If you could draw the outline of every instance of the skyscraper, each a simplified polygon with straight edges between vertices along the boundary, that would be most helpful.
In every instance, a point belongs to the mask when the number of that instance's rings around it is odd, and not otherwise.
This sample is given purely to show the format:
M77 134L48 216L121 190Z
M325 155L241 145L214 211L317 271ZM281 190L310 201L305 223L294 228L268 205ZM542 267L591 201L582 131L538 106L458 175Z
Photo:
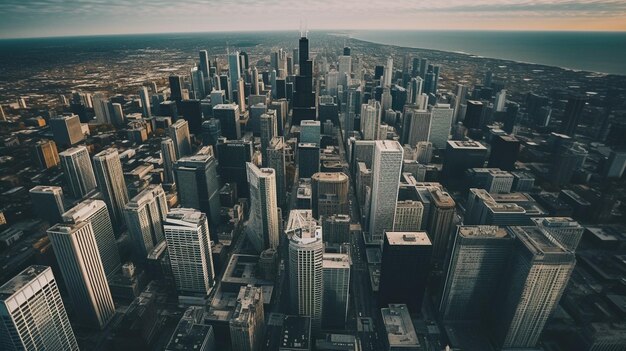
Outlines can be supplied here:
M268 248L277 249L279 242L279 226L278 209L276 195L276 173L274 169L270 168L258 168L253 163L247 162L247 172L248 182L250 186L250 217L247 224L248 232L248 237L257 251L260 252Z
M191 154L191 144L189 132L189 126L187 121L183 119L180 119L168 127L168 135L174 143L174 147L177 159Z
M231 84L230 87L231 93L236 90L239 90L238 84L241 76L241 72L239 56L239 52L236 51L229 54L228 57L229 75ZM232 101L232 95L229 95Z
M431 130L432 114L430 111L411 108L406 108L405 110L403 128L403 144L415 145L419 142L428 141L429 135Z
M454 222L456 203L449 194L437 188L430 189L431 207L428 229L428 233L433 245L432 252L433 261L442 262L445 260L448 250L450 239L453 235L452 230Z
M442 170L442 179L451 183L458 182L463 178L459 175L463 175L468 168L483 168L487 153L487 148L477 141L464 141L448 140L447 147L445 153L445 157Z
M39 167L43 169L49 169L55 167L60 163L58 151L55 142L50 140L41 140L36 143L33 147L33 151L32 152L34 160Z
M110 217L105 203L100 200L87 199L81 202L63 214L62 217L63 223L78 224L84 222L90 223L95 236L97 249L104 269L105 275L109 278L115 274L121 266L121 262Z
M496 293L497 288L511 253L514 238L505 228L494 226L459 226L453 244L450 257L447 263L447 273L439 310L442 320L465 321L477 321L486 314Z
M387 62L384 69L384 73L381 86L385 87L386 86L391 86L393 78L393 71L394 73L393 66L393 59L390 57L388 57Z
M326 216L321 219L322 223L322 230L325 243L338 244L346 243L350 242L350 228L351 220L349 215L329 215L331 216Z
M283 137L275 137L271 139L268 149L268 168L274 169L276 177L276 193L278 205L282 206L286 197L286 182L285 153L286 146Z
M63 116L51 118L49 122L52 130L54 140L58 145L68 147L73 145L83 140L84 136L78 115L65 115Z
M311 178L315 173L319 172L320 168L320 153L319 144L309 143L298 143L298 178Z
M323 256L323 285L324 289L323 296L323 301L322 324L325 328L334 328L343 329L346 322L349 304L350 272L350 260L348 254L338 253L325 253Z
M309 40L304 36L299 39L299 74L295 78L295 82L292 103L293 107L292 118L292 125L299 125L302 120L316 119L316 94L313 90L313 64L311 60L309 60Z
M182 208L175 208L168 213L163 225L170 259L170 263L176 286L180 295L187 295L204 297L209 293L215 282L215 275L211 251L210 236L208 222L205 214L194 209Z
M482 102L473 100L467 100L467 107L463 123L465 127L474 129L481 128L482 115L484 106Z
M570 136L574 136L582 115L583 110L587 102L587 97L580 95L576 95L570 97L565 108L563 115L561 126L561 132L566 135Z
M233 350L250 351L260 351L262 345L265 329L263 297L262 288L250 285L240 287L234 312L229 324L230 329L231 345Z
M77 319L86 325L94 328L103 329L115 315L115 308L96 241L96 235L91 223L87 221L82 221L74 224L58 224L48 229L47 233L52 245L69 294L72 300L73 310L75 310Z
M127 203L124 209L124 214L128 231L134 245L136 257L145 260L148 255L156 245L165 240L162 223L166 216L168 210L166 197L161 185L150 185Z
M161 142L161 155L163 162L163 180L165 184L172 184L175 182L174 173L174 163L177 159L176 155L174 141L170 138L164 138Z
M421 313L422 303L429 273L432 247L431 242L426 232L396 232L386 231L384 237L382 251L379 296L379 306L385 306L391 303L403 303L407 305L411 313L417 314Z
M324 247L322 237L322 229L316 223L310 210L291 210L287 226L285 231L289 239L289 277L291 304L298 315L311 316L313 330L319 330L322 316L323 292L323 255Z
M546 322L556 307L568 282L575 265L575 254L549 239L543 229L536 227L511 227L512 232L516 239L510 265L500 288L490 308L493 314L492 323L492 328L496 344L502 348L535 348Z
M79 350L77 343L63 304L55 278L50 267L34 265L27 268L0 287L0 314L2 318L0 322L0 346L5 350Z
M182 77L175 75L171 75L170 77L169 75L170 96L170 100L175 101L181 101L183 98L183 81Z
M253 145L252 141L248 139L242 140L228 140L224 138L218 139L217 152L219 164L218 170L222 182L232 183L236 183L239 194L243 197L249 197L249 186L247 180L247 171L246 162L252 162L252 157L254 153Z
M222 132L222 136L223 136L230 140L237 140L241 138L241 131L239 121L240 115L238 106L234 104L219 104L214 106L213 111L213 116L220 121Z
M215 231L220 222L219 181L217 174L217 161L213 155L200 153L195 155L181 158L175 162L174 167L175 181L177 185L179 203L183 207L197 209L204 213L207 217L212 230Z
M208 52L205 50L200 50L199 52L199 56L200 70L202 71L204 79L208 80L210 76L210 68L211 68L208 56ZM206 90L207 92L210 90Z
M65 212L63 200L63 191L61 187L53 186L34 186L29 192L33 207L34 214L40 218L47 220L51 224L60 223L62 214Z
M437 104L431 108L431 126L428 140L432 143L435 148L442 149L446 148L449 137L454 114L454 111L449 104Z
M262 155L262 162L264 166L268 166L269 156L269 146L271 139L278 135L277 123L276 112L273 110L268 110L260 116L261 147Z
M305 143L312 143L319 144L321 136L321 126L320 121L310 120L302 120L300 126L301 126L300 133L300 142Z
M372 166L372 181L373 185L372 190L369 221L369 232L372 240L382 240L384 231L393 228L395 211L403 159L403 149L397 141L376 141Z
M414 200L399 200L396 205L394 220L393 230L400 232L409 232L418 231L421 229L422 225L424 206L422 202Z
M488 167L493 168L499 168L505 171L511 171L515 169L515 163L517 160L520 148L520 141L513 136L507 135L498 135L493 138L491 144L491 151L488 163Z
M370 99L367 104L361 104L361 129L363 140L375 140L379 139L379 129L381 118L381 107L379 102L375 100Z
M151 111L150 98L147 87L146 86L142 86L139 91L140 98L142 106L142 116L145 117L151 117L152 113Z
M109 148L93 156L94 169L98 183L98 188L107 204L113 225L116 227L120 225L122 221L122 211L128 200L128 191L125 182L122 167L117 149L113 148Z
M574 252L576 249L580 241L585 230L585 228L571 218L567 217L534 217L530 219L538 226L542 228L546 231L548 235L554 239L566 249Z
M342 172L320 172L314 174L311 178L311 187L312 209L313 217L318 219L322 216L328 216L336 214L349 214L349 205L348 201L349 195L349 179L347 175Z
M64 151L59 154L64 173L65 180L70 192L75 198L80 199L96 188L96 180L87 148L84 146L78 146Z

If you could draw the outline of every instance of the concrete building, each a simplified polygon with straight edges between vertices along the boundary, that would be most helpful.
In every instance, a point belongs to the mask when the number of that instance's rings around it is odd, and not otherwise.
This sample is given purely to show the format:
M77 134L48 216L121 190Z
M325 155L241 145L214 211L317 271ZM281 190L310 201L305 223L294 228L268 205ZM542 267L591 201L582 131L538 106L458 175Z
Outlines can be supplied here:
M535 217L530 219L539 227L545 229L548 234L566 249L575 252L580 241L585 230L585 228L571 218L567 217Z
M120 227L123 216L122 212L124 207L129 200L127 187L126 186L122 167L117 149L113 148L109 148L93 156L93 161L95 173L98 185L98 189L102 195L107 205L114 227Z
M269 163L269 146L272 139L278 135L277 123L277 119L275 110L269 110L260 116L260 124L261 144L262 160L263 166L267 167Z
M60 162L59 156L56 144L53 140L39 140L33 147L32 153L33 159L36 163L42 169L49 169L57 166Z
M447 142L449 138L454 114L454 111L449 104L436 104L431 109L431 123L428 141L432 143L433 147L439 149L443 149L447 146Z
M144 261L150 252L161 242L165 240L163 229L163 223L168 211L167 199L161 185L149 185L146 189L130 200L126 205L124 211L125 222L134 247L135 256Z
M453 229L456 203L449 194L437 188L429 189L431 204L430 214L428 228L428 233L433 244L432 257L437 262L443 262L446 257L453 233Z
M161 157L163 161L163 180L164 184L171 184L175 183L174 172L174 164L177 159L173 140L170 138L164 138L161 142Z
M77 312L76 317L83 325L102 330L111 320L116 312L105 272L96 241L96 233L90 221L82 221L75 224L57 224L47 230L48 236L54 248L55 254L72 302L73 310Z
M56 281L50 267L42 266L30 266L0 287L0 314L2 318L0 322L0 346L5 350L79 350L78 345L63 304Z
M260 351L264 340L265 325L262 288L250 285L240 287L234 312L229 323L232 350L251 351Z
M47 221L51 224L59 223L62 219L61 217L65 210L63 199L63 191L61 187L53 186L34 186L29 192L35 215Z
M66 115L57 117L51 118L49 122L53 134L53 138L57 145L69 147L78 143L84 139L84 135L82 131L80 120L78 115Z
M409 313L409 309L406 304L389 304L388 307L381 308L382 320L386 333L385 343L388 351L418 351L422 349Z
M310 210L291 210L285 232L289 240L289 280L291 304L298 315L310 317L313 330L319 330L321 325L324 288L323 283L323 256L324 248L322 236L322 231L313 218Z
M247 162L248 178L248 182L250 185L250 217L247 226L248 237L256 250L260 253L262 251L269 248L276 249L279 243L279 229L278 206L276 196L276 175L274 169L270 168L259 168L252 163Z
M403 155L403 149L397 141L377 141L375 146L372 170L372 191L369 221L369 232L372 240L382 240L384 231L393 228L396 204L402 167Z
M286 164L285 155L287 146L284 141L283 137L273 137L271 140L267 150L268 156L268 160L267 167L274 169L276 178L276 194L278 205L281 206L285 203L286 197Z
M381 123L381 107L379 102L372 99L366 104L361 104L361 131L363 140L378 140L380 121Z
M335 244L339 244L346 243L350 242L350 226L351 220L350 216L346 215L333 215L329 216L325 216L321 219L322 223L323 236L326 243Z
M312 202L312 206L313 216L318 219L322 216L328 216L336 214L349 214L349 179L347 175L341 172L337 173L320 172L314 174L311 178Z
M96 180L88 151L86 147L82 146L78 146L64 151L59 154L61 163L64 173L65 180L72 196L78 199L80 199L96 188Z
M174 148L177 160L183 157L191 154L191 142L190 138L189 125L187 121L183 119L179 119L168 127L168 135L172 140L174 144Z
M400 232L412 232L419 231L422 226L422 222L424 207L422 202L414 200L402 200L397 202L394 220L393 230Z
M514 178L512 174L508 172L497 169L492 169L490 168L487 175L487 179L486 190L490 193L509 193L513 185Z
M300 126L300 143L312 143L319 144L321 139L321 125L320 121L312 120L302 120Z
M208 295L215 282L215 275L213 263L208 222L205 214L194 209L180 208L175 208L168 213L163 225L172 271L177 289L180 295L187 296L197 296L203 298Z

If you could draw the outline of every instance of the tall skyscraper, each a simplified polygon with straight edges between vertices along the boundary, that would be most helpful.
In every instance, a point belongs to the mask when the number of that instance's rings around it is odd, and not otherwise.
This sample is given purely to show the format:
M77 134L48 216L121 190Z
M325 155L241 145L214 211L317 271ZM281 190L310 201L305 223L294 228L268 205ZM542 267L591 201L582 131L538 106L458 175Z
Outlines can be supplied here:
M128 191L125 182L122 167L117 149L113 148L109 148L100 152L93 157L94 170L98 181L98 188L102 195L108 207L112 222L115 228L122 223L122 211L128 200Z
M300 126L301 126L300 133L300 142L305 143L312 143L319 144L321 136L321 126L320 121L310 120L302 120Z
M278 210L276 195L276 173L274 169L270 168L258 168L253 163L247 162L247 176L250 187L250 217L247 225L248 233L248 237L257 251L260 252L268 248L277 249L279 242L279 233L280 229L279 225Z
M165 184L172 184L175 182L174 173L174 163L177 159L176 155L174 141L170 138L164 138L161 142L161 155L163 162L163 180Z
M411 108L406 108L405 110L403 128L403 143L413 146L420 142L428 140L431 129L432 119L432 114L430 111Z
M217 173L217 161L213 155L200 153L195 155L181 158L175 162L174 167L175 181L177 185L179 203L183 207L196 209L206 214L212 230L215 231L220 222L219 181Z
M561 126L561 132L566 135L570 136L574 136L581 118L583 110L587 102L587 97L580 95L578 96L571 96L569 99L564 111Z
M78 224L84 222L90 223L95 236L96 244L99 254L106 276L110 278L118 271L121 266L121 262L110 217L105 203L100 200L86 199L63 214L62 219L63 223Z
M41 140L36 143L33 147L32 151L33 159L40 168L44 169L49 169L55 167L60 163L58 151L55 142L51 140Z
M252 162L252 157L254 153L253 144L250 139L240 140L228 140L224 138L218 139L217 152L219 164L218 171L222 182L229 183L236 183L239 194L243 197L249 197L249 186L247 180L247 171L246 162Z
M394 220L393 230L400 232L409 232L418 231L421 229L422 225L424 206L422 202L414 200L399 200L396 205Z
M222 132L222 136L223 136L230 140L237 140L241 138L241 131L239 121L240 116L239 107L234 104L219 104L214 106L213 111L213 116L220 121Z
M431 207L428 229L428 233L433 245L432 252L433 261L441 262L445 259L448 251L448 247L451 240L455 214L455 209L456 203L449 194L437 188L430 189Z
M320 172L314 174L311 178L311 193L313 217L318 219L322 216L328 216L336 214L349 214L349 179L347 175L342 172L334 172L330 173L324 172Z
M313 330L319 330L321 324L323 297L323 255L324 247L322 237L322 229L316 223L310 210L291 210L287 226L285 231L289 239L289 277L291 304L298 315L311 316Z
M276 177L276 194L279 207L284 204L286 197L286 179L285 156L285 150L287 146L285 145L283 137L275 137L271 139L268 149L268 168L274 169Z
M382 240L384 231L393 228L395 211L403 159L403 149L397 141L376 141L372 166L372 181L373 185L372 190L369 221L369 232L372 240Z
M511 253L514 238L505 228L494 226L459 226L453 244L450 257L447 264L447 273L439 310L440 315L443 320L462 321L479 321L487 312L494 297Z
M295 82L292 103L293 107L292 118L292 125L299 125L301 120L310 120L316 118L316 94L313 89L313 64L311 60L309 60L309 40L304 36L299 39L299 74L295 78Z
M93 106L96 119L96 123L101 124L112 124L112 119L111 112L109 109L110 100L102 93L95 93L93 96Z
M379 128L381 120L381 107L379 102L375 100L370 99L367 104L361 104L361 129L363 140L375 140L379 139Z
M548 235L554 239L566 249L574 252L576 249L580 241L585 230L585 228L571 218L567 217L534 217L530 219L538 226L542 228L546 231Z
M515 169L515 163L517 160L520 148L520 141L513 136L507 135L499 135L493 137L491 144L491 151L488 163L488 167L493 168L499 168L505 171L511 171Z
M170 96L170 100L175 101L181 101L183 98L183 81L182 77L175 75L171 75L173 76L169 76Z
M174 143L174 147L177 159L191 154L191 144L189 130L189 126L187 121L183 119L180 119L168 127L168 135Z
M467 103L467 107L463 123L465 127L474 129L481 128L481 124L484 105L481 101L469 100L465 103Z
M84 134L83 134L79 116L77 115L65 115L62 116L51 118L49 122L53 134L53 138L57 145L68 147L78 143L84 139Z
M65 212L63 198L63 191L61 187L55 186L34 186L29 192L33 207L34 213L37 217L44 219L51 224L59 223L62 220L61 215Z
M139 91L139 94L142 106L142 116L145 117L151 117L152 115L150 101L151 100L146 86L142 86Z
M271 139L278 135L276 112L273 110L268 110L260 116L261 147L262 155L262 161L263 165L267 167L269 159L269 147Z
M229 323L230 331L231 345L233 350L250 351L260 351L262 346L265 331L264 310L262 288L249 285L240 287L235 308Z
M384 237L382 251L379 296L379 306L385 306L391 303L402 303L407 305L411 313L417 314L421 313L422 303L429 273L432 248L431 242L426 232L396 232L386 231Z
M535 348L546 322L555 309L569 280L571 274L575 265L575 254L550 240L542 229L537 227L510 227L516 238L510 266L507 271L500 289L490 307L493 314L492 328L496 344L504 349L525 348Z
M319 144L309 143L298 143L298 178L311 178L315 173L319 172L320 168L320 153Z
M338 244L346 243L350 242L350 229L351 219L349 215L329 215L331 216L326 216L321 219L322 223L322 230L325 243Z
M211 251L210 236L208 222L205 214L194 209L182 208L175 208L168 213L163 225L170 259L170 263L176 286L179 294L204 297L209 293L215 282L215 275Z
M128 231L134 245L136 257L144 261L152 249L165 239L162 225L168 210L166 197L161 185L150 185L127 203L124 209L124 214Z
M465 171L470 168L482 168L484 165L487 153L487 148L477 141L464 141L448 140L447 147L445 153L445 157L442 170L442 179L451 183L458 182L463 179L461 175L465 174Z
M450 135L451 126L453 121L454 111L449 104L437 104L431 108L431 112L432 116L431 125L428 141L430 141L435 148L441 149L445 149Z
M65 310L54 275L50 267L34 265L27 268L0 287L0 314L2 318L0 322L0 347L5 350L79 350L78 345Z
M211 68L208 56L208 52L205 50L200 50L199 52L199 56L200 70L202 71L204 79L208 80L210 76L210 68ZM207 92L210 90L206 90Z
M386 86L391 86L392 83L394 70L393 69L393 58L389 57L385 66L384 70L384 74L382 79L381 86L385 87Z
M82 198L87 194L96 188L96 179L87 148L84 146L78 146L64 151L59 154L66 182L72 196L78 199Z
M349 304L350 272L350 260L348 254L338 253L325 253L323 256L323 285L324 289L323 296L323 301L322 324L324 328L336 328L341 329L345 328Z
M205 78L202 70L197 67L192 67L190 71L190 76L192 85L193 93L195 99L204 99L207 95L205 91Z
M48 229L47 233L52 245L69 294L72 300L73 309L76 313L76 317L85 325L95 328L102 329L108 324L115 314L115 308L96 241L96 234L90 221L82 221L74 224L58 224Z

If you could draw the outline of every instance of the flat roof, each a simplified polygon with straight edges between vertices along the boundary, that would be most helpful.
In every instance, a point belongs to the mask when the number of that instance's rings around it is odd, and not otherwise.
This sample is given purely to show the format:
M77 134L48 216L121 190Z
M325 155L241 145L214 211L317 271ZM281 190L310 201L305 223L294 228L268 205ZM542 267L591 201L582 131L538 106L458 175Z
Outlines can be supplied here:
M31 284L34 280L34 279L43 274L46 274L48 280L53 277L52 272L48 266L36 265L32 265L25 269L1 286L0 287L0 301L4 301L11 296L20 291ZM33 290L37 290L40 284L37 284L37 288ZM47 274L47 270L50 270Z
M419 232L385 232L387 239L391 245L422 246L432 245L432 244L426 232L423 231Z
M349 269L350 265L350 260L348 254L336 253L323 253L323 268L335 268L339 269L340 268Z
M483 150L487 150L487 148L479 142L471 140L464 141L450 140L449 139L448 144L448 145L454 149L470 149Z
M383 321L387 334L388 342L390 346L419 346L419 343L416 332L409 313L408 307L404 304L390 304L388 308L382 308L381 311Z
M496 239L499 238L510 237L510 235L505 228L497 226L479 225L473 226L459 226L458 233L461 236L468 239L475 238L479 238L483 239L488 238L492 238Z

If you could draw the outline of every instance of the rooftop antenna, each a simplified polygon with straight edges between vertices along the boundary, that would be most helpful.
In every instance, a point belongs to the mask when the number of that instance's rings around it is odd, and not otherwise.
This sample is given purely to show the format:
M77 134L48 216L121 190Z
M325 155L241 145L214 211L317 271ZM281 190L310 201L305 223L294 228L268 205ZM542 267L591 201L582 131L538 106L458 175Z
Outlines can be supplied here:
M303 28L302 19L300 19L299 25L299 29L300 37L303 37L304 36L303 32Z
M305 18L305 32L304 36L308 38L308 19Z

